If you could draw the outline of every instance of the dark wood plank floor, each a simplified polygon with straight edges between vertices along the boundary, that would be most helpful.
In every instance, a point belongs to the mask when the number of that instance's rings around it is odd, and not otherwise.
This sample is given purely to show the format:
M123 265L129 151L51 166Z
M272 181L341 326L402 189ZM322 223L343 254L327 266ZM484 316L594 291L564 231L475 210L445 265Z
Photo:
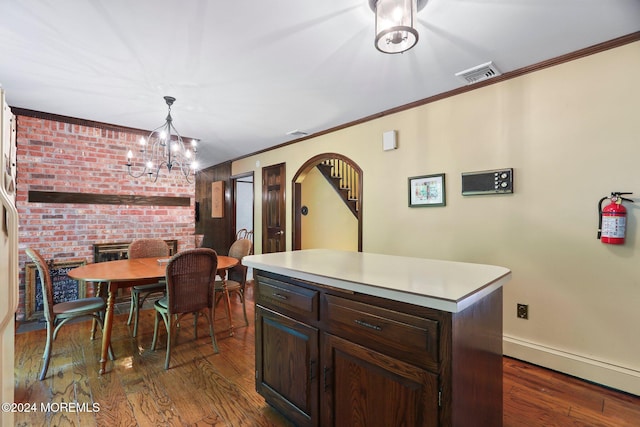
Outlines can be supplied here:
M132 338L124 313L115 317L113 333L113 346L118 360L108 363L109 372L103 376L97 375L100 341L89 341L89 321L63 326L54 345L49 373L44 381L37 381L41 365L45 336L43 329L16 334L16 402L35 404L36 411L15 414L16 426L156 426L160 425L227 426L291 426L286 420L266 404L254 389L254 351L253 302L250 290L247 304L250 326L244 327L239 301L235 303L234 322L238 326L232 338L224 330L228 325L223 308L217 310L215 322L220 353L214 354L205 319L199 321L199 338L194 341L191 322L186 321L172 356L172 369L164 370L164 345L155 352L150 350L153 328L153 310L142 311L138 338ZM640 398L605 388L509 358L504 358L504 427L590 426L640 426ZM50 411L44 411L40 403L50 404ZM64 404L80 405L75 412Z

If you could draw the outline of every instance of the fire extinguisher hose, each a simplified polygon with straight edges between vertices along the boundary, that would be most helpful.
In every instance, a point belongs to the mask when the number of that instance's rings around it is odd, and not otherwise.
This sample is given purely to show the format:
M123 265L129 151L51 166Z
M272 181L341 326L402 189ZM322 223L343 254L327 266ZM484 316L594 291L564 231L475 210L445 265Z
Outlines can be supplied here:
M603 201L607 200L609 197L605 196L606 197L601 198L598 203L598 222L597 239L601 239L602 229L602 205Z

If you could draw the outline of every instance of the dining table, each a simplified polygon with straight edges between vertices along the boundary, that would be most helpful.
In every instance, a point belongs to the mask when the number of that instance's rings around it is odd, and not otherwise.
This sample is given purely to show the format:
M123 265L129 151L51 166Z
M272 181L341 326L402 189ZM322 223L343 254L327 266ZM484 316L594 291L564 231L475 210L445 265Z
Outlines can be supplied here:
M163 258L153 257L150 258L125 259L88 264L69 270L68 276L73 279L102 284L107 283L108 294L105 317L103 327L100 366L99 374L106 373L106 365L111 339L115 302L118 290L140 284L153 282L166 276L166 267L170 257ZM218 255L217 273L225 284L226 270L238 264L239 260L233 257Z

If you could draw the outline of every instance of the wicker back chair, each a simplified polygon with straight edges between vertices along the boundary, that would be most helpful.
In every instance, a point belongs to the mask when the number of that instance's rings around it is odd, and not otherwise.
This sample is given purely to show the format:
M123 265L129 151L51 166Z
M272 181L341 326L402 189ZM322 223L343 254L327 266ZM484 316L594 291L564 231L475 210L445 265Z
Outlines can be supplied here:
M243 239L247 239L253 241L253 230L247 230L246 228L242 228L237 231L235 238L237 240Z
M172 336L182 318L185 314L193 313L195 317L194 322L194 338L197 339L197 313L203 313L208 320L210 334L215 352L218 353L218 349L213 328L214 310L212 286L217 270L217 255L214 250L207 248L197 248L180 252L172 257L167 266L166 271L167 295L155 303L156 314L153 339L151 349L155 351L158 335L159 317L163 317L167 332L167 340L165 369L169 368L172 345Z
M147 297L153 294L165 293L166 285L164 280L161 281L143 282L132 287L131 294L130 313L127 321L127 325L131 324L132 319L134 320L133 337L137 336L139 316L139 312ZM164 240L157 238L144 238L134 240L130 245L128 249L128 259L159 257L167 257L170 253L169 247Z
M238 264L228 270L226 280L216 280L214 289L217 295L216 302L223 297L226 299L227 311L231 325L231 317L230 294L234 293L238 295L241 301L244 315L245 325L248 325L248 319L246 314L245 295L245 289L248 267L242 265L242 259L253 252L253 244L251 240L247 239L239 239L232 244L229 250L229 256L239 260Z
M164 257L169 256L170 251L168 246L164 240L157 238L142 238L134 240L129 246L128 253L128 259L158 257Z
M82 298L70 301L58 303L54 303L53 294L53 286L48 266L45 260L37 250L27 247L26 252L29 257L35 264L39 274L39 280L42 292L44 317L46 322L47 337L43 357L43 365L39 376L39 380L43 380L46 376L50 362L51 352L53 342L57 336L59 329L69 320L81 317L90 317L94 319L91 334L91 339L95 339L95 330L96 323L100 325L102 331L102 316L106 307L105 301L99 297ZM109 357L113 360L113 353L111 347L109 347Z

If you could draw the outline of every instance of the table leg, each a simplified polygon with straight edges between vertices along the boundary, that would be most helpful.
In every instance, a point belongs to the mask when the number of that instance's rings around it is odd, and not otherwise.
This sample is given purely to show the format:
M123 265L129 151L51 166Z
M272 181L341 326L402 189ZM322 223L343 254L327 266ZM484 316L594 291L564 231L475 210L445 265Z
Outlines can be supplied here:
M114 313L114 307L118 285L114 282L109 282L108 287L108 295L107 304L102 337L102 344L99 374L104 374L106 370L106 364L108 357Z

